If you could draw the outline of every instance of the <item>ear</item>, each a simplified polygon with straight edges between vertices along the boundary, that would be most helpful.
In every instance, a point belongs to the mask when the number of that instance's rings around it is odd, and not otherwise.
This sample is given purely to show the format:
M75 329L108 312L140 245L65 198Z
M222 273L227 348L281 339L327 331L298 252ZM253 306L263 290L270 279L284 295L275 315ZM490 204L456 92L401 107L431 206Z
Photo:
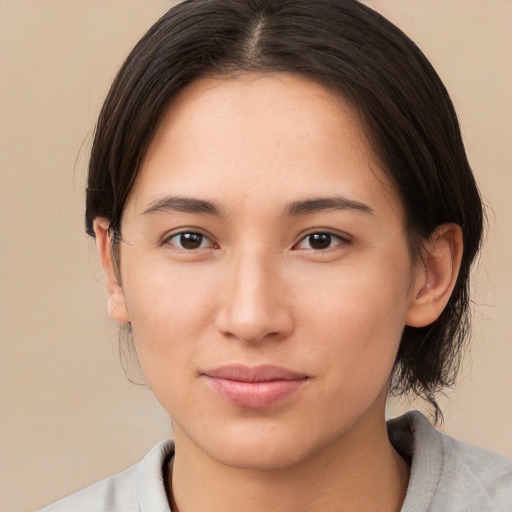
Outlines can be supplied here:
M121 323L129 323L130 321L124 298L122 287L119 281L115 266L111 249L111 235L109 229L109 220L102 218L95 218L93 225L96 238L96 244L99 257L103 269L108 295L108 313L111 318Z
M414 327L424 327L434 322L439 316L447 304L456 282L460 266L463 249L462 232L460 226L452 223L447 223L439 226L430 238L426 246L425 254L422 265L418 265L413 289L412 298L406 317L406 325Z

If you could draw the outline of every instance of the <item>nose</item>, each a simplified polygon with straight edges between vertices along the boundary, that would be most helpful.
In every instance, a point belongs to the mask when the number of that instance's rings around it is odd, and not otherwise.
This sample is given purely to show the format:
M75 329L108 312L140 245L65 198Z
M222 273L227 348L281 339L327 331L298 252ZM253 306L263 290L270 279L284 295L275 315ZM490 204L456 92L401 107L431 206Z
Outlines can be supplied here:
M238 262L231 265L220 293L221 300L216 320L216 328L225 335L236 338L241 341L251 343L260 342L265 339L281 339L289 335L293 330L293 317L283 280L278 269L268 261L268 258L253 256L249 257L239 258Z

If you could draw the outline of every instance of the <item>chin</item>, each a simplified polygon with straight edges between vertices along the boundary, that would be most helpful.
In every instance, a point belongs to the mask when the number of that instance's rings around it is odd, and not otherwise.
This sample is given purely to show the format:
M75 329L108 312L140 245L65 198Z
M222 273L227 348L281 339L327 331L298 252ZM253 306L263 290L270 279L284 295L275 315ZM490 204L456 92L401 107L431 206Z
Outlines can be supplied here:
M294 465L307 458L308 452L305 447L299 446L295 443L285 442L282 440L268 440L255 442L221 443L218 448L211 443L208 447L209 455L219 463L232 468L260 471L267 471L272 470L276 471L287 468Z
M339 425L334 426L324 424L323 429L311 422L289 421L291 418L277 420L273 419L260 417L231 422L227 421L216 425L210 424L212 428L207 432L190 432L190 438L199 449L210 458L227 467L258 471L279 470L287 468L321 455L327 447L335 444L344 429Z

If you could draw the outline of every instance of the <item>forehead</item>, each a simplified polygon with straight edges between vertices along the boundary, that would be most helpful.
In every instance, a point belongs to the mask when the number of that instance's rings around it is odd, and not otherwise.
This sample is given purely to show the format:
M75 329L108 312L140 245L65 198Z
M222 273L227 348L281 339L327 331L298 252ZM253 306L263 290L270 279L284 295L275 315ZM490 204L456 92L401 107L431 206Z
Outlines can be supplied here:
M157 200L164 190L175 195L198 195L210 196L231 190L235 203L260 201L262 196L271 201L292 201L303 195L325 195L337 188L345 195L364 202L386 199L396 210L401 210L396 195L373 155L366 138L357 112L348 102L314 82L291 74L244 74L233 77L219 77L200 80L192 84L173 100L166 111L148 151L129 201L139 212L150 201Z

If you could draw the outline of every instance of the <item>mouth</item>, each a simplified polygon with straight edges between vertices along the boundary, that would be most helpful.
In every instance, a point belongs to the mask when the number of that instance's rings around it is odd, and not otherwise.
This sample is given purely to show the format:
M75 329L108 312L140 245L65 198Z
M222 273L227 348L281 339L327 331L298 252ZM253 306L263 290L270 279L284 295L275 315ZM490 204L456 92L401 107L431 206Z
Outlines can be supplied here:
M225 399L233 405L244 408L259 409L270 407L279 404L299 391L309 380L309 376L282 367L267 365L252 367L240 365L229 365L209 370L202 373L210 387L215 393Z

